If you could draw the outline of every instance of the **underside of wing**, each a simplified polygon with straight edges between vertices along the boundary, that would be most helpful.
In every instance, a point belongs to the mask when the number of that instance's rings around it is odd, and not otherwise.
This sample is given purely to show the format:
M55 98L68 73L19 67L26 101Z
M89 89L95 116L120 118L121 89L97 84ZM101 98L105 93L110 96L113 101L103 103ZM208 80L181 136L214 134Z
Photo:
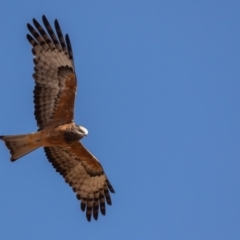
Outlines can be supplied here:
M27 38L32 46L32 51L34 55L34 64L35 64L33 77L35 81L34 97L35 109L35 117L40 128L50 125L58 125L68 123L73 120L74 103L75 99L77 81L74 69L73 55L70 41L68 35L64 38L61 29L57 20L55 20L55 27L57 35L54 32L45 16L42 18L46 31L44 29L34 18L33 21L33 26L27 23L27 26L31 34L27 34Z
M105 201L109 205L111 205L111 200L109 190L114 194L114 190L106 176L103 169L101 165L93 155L85 149L85 147L79 142L75 142L77 143L71 144L68 148L54 147L48 147L44 148L47 157L52 164L55 169L64 177L66 182L71 186L77 197L81 202L81 207L82 211L86 211L86 216L89 222L92 215L96 221L98 218L99 209L102 214L105 215Z

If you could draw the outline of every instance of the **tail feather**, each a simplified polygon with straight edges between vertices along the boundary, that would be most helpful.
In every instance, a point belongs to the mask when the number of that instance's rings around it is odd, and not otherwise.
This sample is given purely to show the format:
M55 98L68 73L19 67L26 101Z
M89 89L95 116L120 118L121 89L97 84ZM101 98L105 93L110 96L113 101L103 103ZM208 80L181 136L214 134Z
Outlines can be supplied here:
M28 136L32 134L23 134L21 135L16 135L0 136L0 139L4 141L5 143L5 144L10 151L11 155L11 161L14 161L31 152L35 150L40 147L39 144L38 145L36 141L29 141L29 137Z

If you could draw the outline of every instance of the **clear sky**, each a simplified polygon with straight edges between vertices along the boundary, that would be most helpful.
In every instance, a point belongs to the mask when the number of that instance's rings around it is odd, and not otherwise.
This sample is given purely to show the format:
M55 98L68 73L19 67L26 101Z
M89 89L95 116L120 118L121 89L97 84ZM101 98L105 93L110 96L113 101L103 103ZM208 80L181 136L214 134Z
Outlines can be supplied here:
M107 207L107 215L99 217L98 221L87 222L71 189L48 162L41 148L14 163L9 162L10 154L1 141L0 144L0 239L13 240L31 239L36 240L70 239L159 240L214 240L240 240L240 52L240 1L197 1L123 0L119 1L77 0L60 1L52 0L18 0L6 1L0 3L0 25L1 29L0 46L0 101L1 117L0 134L16 134L32 132L37 130L33 112L33 68L31 48L25 37L27 33L26 25L33 17L40 21L42 14L46 15L52 24L57 17L64 33L69 33L73 47L78 83L78 91L75 109L75 121L89 129L89 136L81 142L100 160L116 192L112 197L113 206Z

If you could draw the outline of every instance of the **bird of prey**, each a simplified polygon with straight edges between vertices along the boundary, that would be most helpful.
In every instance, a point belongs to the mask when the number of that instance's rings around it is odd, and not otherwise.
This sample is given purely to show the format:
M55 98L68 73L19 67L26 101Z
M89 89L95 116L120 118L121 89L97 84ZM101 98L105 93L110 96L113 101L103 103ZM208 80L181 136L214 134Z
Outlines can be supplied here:
M74 106L77 84L72 49L69 37L67 33L64 39L59 23L56 19L54 23L56 34L54 32L46 17L43 15L42 20L46 30L39 24L37 20L33 19L33 25L26 24L30 34L27 34L27 38L32 47L32 52L34 56L34 72L33 76L35 83L34 93L35 117L39 128L37 132L20 135L12 135L0 136L0 139L4 141L11 154L11 162L16 160L42 146L47 157L57 172L61 174L67 183L71 186L77 197L81 202L81 210L86 212L86 217L89 222L92 216L97 221L99 210L105 216L105 202L111 206L111 200L109 190L114 194L114 190L107 177L103 168L95 156L88 151L79 141L88 134L87 129L74 123Z

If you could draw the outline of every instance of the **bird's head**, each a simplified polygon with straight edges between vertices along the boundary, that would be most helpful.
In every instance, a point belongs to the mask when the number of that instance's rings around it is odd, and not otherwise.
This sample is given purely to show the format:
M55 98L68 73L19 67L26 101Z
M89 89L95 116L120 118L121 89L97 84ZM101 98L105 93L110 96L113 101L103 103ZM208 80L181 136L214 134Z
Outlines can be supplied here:
M82 126L76 125L78 134L82 137L80 138L82 138L88 135L88 130Z

